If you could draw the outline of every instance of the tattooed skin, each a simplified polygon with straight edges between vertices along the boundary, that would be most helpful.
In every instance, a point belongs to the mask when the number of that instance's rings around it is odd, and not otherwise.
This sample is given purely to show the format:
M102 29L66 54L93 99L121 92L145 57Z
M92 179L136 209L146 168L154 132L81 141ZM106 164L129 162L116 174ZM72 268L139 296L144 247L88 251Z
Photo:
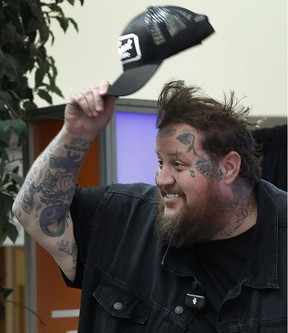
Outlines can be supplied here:
M197 155L195 147L195 137L192 133L188 132L189 133L185 132L186 133L181 134L177 137L177 141L178 140L185 145L189 147L188 148L187 152L192 152L195 156L199 156L199 158L196 163L195 167L204 177L208 177L212 176L215 171L215 167L210 161L205 158L198 155ZM224 175L222 171L223 170L218 170L216 176L217 180L219 181L223 179ZM189 170L191 177L195 178L195 173L193 170Z
M63 252L71 256L72 256L74 267L73 266L74 270L76 268L77 256L77 246L75 245L73 245L71 249L70 246L69 241L60 240L62 241L58 242L57 241L58 249L61 252Z
M189 147L188 148L187 152L188 152L192 151L194 155L196 155L197 157L194 145L195 140L195 136L191 133L183 133L178 136L177 139L178 140L185 145Z
M80 155L71 153L72 152L68 152L68 156L66 157L57 157L52 155L50 159L50 166L51 168L68 169L66 170L73 169L79 169L79 168L81 165L82 159Z
M236 218L237 216L237 221L240 221L244 219L248 216L248 212L247 208L244 204L242 200L238 199L234 201L234 205L233 209L235 212Z
M34 197L37 190L35 185L32 183L31 185L26 187L24 192L23 193L21 204L21 207L26 213L30 214L34 207Z
M66 216L63 217L69 208L70 207L66 204L60 204L49 207L46 207L42 212L40 216L40 227L45 234L51 237L58 237L64 234L67 224L66 220Z
M65 144L64 146L67 151L82 152L86 153L87 151L87 147L89 147L91 143L91 142L88 141L84 139L80 138L73 138L70 145L69 144Z
M77 175L77 169L80 167L81 161L78 154L73 155L69 152L66 158L60 158L52 155L50 159L50 167L65 170L65 171L59 171L54 174L49 170L47 170L44 181L37 187L37 192L41 193L40 201L45 204L50 205L42 211L40 218L40 222L39 220L41 230L47 235L51 237L57 237L63 235L66 229L67 224L65 214L69 208L69 206L66 202L71 202L74 192L74 188ZM66 171L69 170L69 173Z
M169 128L166 128L162 129L162 130L158 132L158 137L162 139L166 138L171 137L175 134L176 130L177 129Z
M40 199L42 203L51 204L59 204L66 200L71 201L74 191L74 183L76 179L76 173L67 174L67 172L57 172L56 174L52 174L50 170L47 170L45 178L43 182L37 187L37 191L42 193L41 199Z
M206 159L201 157L197 160L195 168L205 177L210 177L212 174L213 169L211 163Z
M224 179L224 174L222 170L220 169L219 169L216 176L217 181L220 181Z
M70 143L64 144L66 152L66 156L56 156L54 152L56 146L61 144L61 139L59 135L51 144L43 154L39 156L37 164L35 164L28 174L24 185L19 195L21 208L24 211L29 214L33 213L35 218L39 219L39 225L42 231L47 235L51 237L58 237L64 234L67 227L67 212L74 193L78 169L80 168L84 154L92 143L82 138L73 138ZM16 213L20 216L20 210ZM38 194L38 199L35 198Z
M196 154L195 145L195 137L192 133L188 133L186 132L182 134L181 134L177 137L177 141L178 140L185 145L189 147L188 148L187 152L192 152L195 156L199 156ZM195 168L205 177L208 177L212 175L212 168L213 170L211 163L206 159L202 157L201 157L197 160ZM193 170L189 170L192 177L195 177L195 173Z
M248 216L252 214L255 210L257 206L255 201L253 199L250 203L249 201L248 203L249 199L246 195L242 198L235 198L231 208L233 209L231 210L235 213L236 219L236 223L233 227L233 228L228 231L224 234L225 237L229 237L235 233L243 224Z
M189 169L190 176L193 178L195 178L195 171L193 169Z

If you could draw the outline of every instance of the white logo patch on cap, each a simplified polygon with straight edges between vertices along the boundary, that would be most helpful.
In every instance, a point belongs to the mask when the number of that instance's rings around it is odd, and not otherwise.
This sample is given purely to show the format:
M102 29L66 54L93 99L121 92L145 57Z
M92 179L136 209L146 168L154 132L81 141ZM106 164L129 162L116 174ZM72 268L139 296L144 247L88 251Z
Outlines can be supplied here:
M118 51L119 57L123 64L135 61L141 59L142 55L140 48L139 40L138 36L132 33L130 34L124 35L120 37L119 36Z

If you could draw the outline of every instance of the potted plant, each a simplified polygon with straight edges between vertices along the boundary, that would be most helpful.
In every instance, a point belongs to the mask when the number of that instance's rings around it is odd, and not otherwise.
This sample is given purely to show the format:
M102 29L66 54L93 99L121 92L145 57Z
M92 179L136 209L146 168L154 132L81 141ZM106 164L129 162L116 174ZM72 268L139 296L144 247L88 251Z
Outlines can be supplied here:
M0 11L0 248L8 237L14 243L18 236L18 230L13 219L11 211L13 201L23 181L23 148L27 142L28 133L26 121L30 110L36 110L37 106L34 101L35 96L42 98L51 106L53 93L62 96L60 88L56 85L57 71L55 61L47 52L46 47L47 43L53 44L55 37L51 28L51 23L56 20L65 33L71 24L78 32L78 25L71 17L66 17L61 6L64 2L74 5L76 0L2 0ZM0 275L0 331L5 312L5 304L9 302L22 307L38 315L25 306L7 298L13 291L13 286L5 287L3 277ZM78 0L83 6L84 0Z
M29 0L2 0L0 12L0 247L8 236L14 243L19 233L13 222L11 208L14 198L22 182L21 165L20 161L22 157L21 150L27 136L26 118L29 110L38 108L33 99L36 95L52 105L52 94L63 95L56 83L57 69L53 57L49 56L45 47L49 41L53 44L55 37L51 28L51 22L56 20L65 33L71 24L78 31L77 23L71 17L66 17L61 7L62 3L67 2L74 6L76 0ZM85 0L79 0L82 6ZM28 81L28 77L33 79Z

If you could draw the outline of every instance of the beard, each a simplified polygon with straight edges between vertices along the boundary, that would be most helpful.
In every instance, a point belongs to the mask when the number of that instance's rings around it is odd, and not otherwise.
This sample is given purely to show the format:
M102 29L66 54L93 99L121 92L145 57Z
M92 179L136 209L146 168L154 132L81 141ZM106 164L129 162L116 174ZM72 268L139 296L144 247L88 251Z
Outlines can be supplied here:
M155 220L154 226L156 233L160 235L164 241L168 242L172 247L181 248L186 248L191 247L194 243L212 240L223 228L225 222L222 217L226 207L225 200L221 198L220 193L216 190L216 186L211 182L206 191L206 195L201 198L197 198L193 204L188 204L179 211L178 214L173 216L165 215L165 205L159 190L160 201L159 199L158 210Z

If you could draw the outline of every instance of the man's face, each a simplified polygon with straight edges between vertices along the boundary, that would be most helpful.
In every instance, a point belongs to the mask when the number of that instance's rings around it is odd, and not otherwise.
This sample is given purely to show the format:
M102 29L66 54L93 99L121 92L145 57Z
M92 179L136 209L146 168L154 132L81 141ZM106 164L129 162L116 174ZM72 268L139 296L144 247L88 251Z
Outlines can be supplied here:
M221 230L224 221L220 222L223 210L225 209L224 200L221 195L220 187L220 183L223 178L223 174L217 165L213 164L201 147L199 132L190 126L185 124L176 124L165 128L158 133L156 144L156 152L158 157L159 165L155 179L159 189L160 201L158 215L156 219L155 226L156 230L175 247L186 247L198 241L208 240L212 239Z

